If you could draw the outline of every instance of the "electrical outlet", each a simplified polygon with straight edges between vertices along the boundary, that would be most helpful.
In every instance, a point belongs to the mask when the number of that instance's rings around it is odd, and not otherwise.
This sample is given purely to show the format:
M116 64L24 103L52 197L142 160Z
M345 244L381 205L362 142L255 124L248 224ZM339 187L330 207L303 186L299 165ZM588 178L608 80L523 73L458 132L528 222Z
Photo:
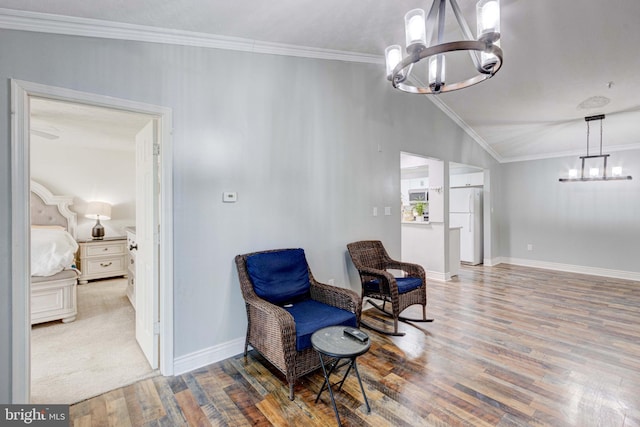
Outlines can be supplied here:
M384 215L388 216L391 215L391 207L385 207L384 210Z
M373 208L372 212L373 216L378 216L378 209L377 207L373 207Z
M533 245L531 244L527 244L527 250L529 251L533 251Z

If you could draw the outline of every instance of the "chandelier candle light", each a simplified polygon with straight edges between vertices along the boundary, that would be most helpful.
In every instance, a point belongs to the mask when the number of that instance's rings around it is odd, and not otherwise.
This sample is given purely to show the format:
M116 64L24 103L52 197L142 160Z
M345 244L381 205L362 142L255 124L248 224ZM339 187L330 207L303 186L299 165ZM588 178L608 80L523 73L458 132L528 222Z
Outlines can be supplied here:
M585 121L587 122L587 155L578 157L581 159L581 170L579 178L577 169L569 169L568 178L559 178L560 182L593 181L628 180L632 180L632 176L628 175L624 176L622 174L622 167L618 166L611 168L611 176L608 176L607 171L607 161L610 154L602 154L602 121L606 117L602 113L601 115L597 115L585 117ZM589 123L595 120L600 120L600 147L599 154L595 155L589 155L589 140L590 128ZM602 176L600 173L600 169L597 167L589 167L588 176L585 176L585 161L588 159L596 159L601 157L603 160Z
M389 46L385 51L387 79L391 81L393 87L409 93L426 94L437 94L457 90L474 85L490 78L501 68L503 61L502 51L500 47L500 0L479 0L476 7L477 19L477 38L473 37L468 25L461 12L456 0L434 0L425 22L425 12L421 9L413 9L405 15L406 55L403 59L400 45ZM446 83L446 70L445 53L468 50L475 68L476 74L468 79L453 83ZM443 42L446 2L449 2L464 38L462 41ZM428 59L428 87L408 81L414 66L424 59ZM432 41L436 32L436 40Z

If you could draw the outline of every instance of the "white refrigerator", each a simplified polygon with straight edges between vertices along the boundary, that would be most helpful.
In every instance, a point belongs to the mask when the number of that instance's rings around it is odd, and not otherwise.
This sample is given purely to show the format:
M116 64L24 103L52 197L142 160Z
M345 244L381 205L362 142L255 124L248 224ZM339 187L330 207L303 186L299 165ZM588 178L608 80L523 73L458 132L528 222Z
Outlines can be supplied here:
M483 262L483 228L482 189L478 188L450 188L450 227L460 227L460 260L473 265L479 264Z

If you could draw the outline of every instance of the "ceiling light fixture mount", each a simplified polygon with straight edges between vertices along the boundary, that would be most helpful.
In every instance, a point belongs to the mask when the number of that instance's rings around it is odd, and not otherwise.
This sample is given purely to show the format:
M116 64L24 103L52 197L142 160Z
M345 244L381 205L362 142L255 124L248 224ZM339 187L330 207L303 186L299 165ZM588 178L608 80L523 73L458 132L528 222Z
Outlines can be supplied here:
M479 0L476 6L477 18L477 38L474 38L456 0L434 0L425 21L425 12L421 9L413 9L405 15L406 55L403 59L400 45L389 46L385 51L387 78L395 88L409 93L424 94L437 94L457 90L471 86L491 78L503 65L503 55L500 45L500 0ZM445 53L468 50L477 73L468 79L453 83L445 83ZM446 2L449 2L464 38L462 41L443 42ZM415 64L428 58L428 86L422 86L408 81ZM436 40L432 43L433 33L437 32Z
M609 154L602 154L602 136L603 132L602 121L606 116L603 114L591 116L585 117L585 120L587 124L587 151L585 156L580 156L581 162L581 170L579 178L578 175L578 171L574 169L569 170L569 178L559 178L559 182L574 182L597 181L626 180L631 180L633 176L627 175L622 175L622 166L612 167L611 177L607 173L607 163ZM600 145L599 154L595 155L589 155L589 148L590 122L595 120L600 120ZM602 176L598 167L589 167L589 176L585 177L585 161L588 159L596 159L601 157L603 160L603 165Z

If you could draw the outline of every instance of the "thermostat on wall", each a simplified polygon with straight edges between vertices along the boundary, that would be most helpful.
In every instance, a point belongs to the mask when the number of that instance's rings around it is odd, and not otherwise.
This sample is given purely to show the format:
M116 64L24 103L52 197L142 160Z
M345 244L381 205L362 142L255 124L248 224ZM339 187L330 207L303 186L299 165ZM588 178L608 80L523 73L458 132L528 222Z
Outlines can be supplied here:
M223 195L223 202L228 203L233 203L237 201L237 192L224 192Z

